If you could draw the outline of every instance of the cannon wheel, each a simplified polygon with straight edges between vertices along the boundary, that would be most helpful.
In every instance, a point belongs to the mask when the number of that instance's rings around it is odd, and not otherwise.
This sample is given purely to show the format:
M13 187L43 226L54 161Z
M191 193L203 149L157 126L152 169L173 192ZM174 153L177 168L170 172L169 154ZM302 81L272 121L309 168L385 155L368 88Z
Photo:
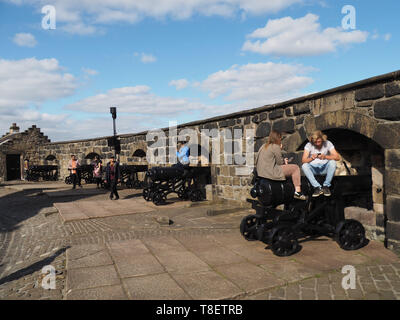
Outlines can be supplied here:
M203 195L201 191L199 190L195 190L190 193L190 200L193 202L202 201L203 199Z
M180 188L177 193L178 197L183 200L187 200L188 198L188 190L185 188Z
M153 203L158 206L159 205L164 204L166 200L166 195L165 197L164 193L160 192L155 192L152 199Z
M144 188L143 191L143 198L147 201L151 201L152 199L152 193L149 188Z
M72 180L70 176L67 176L65 179L65 183L68 184L72 184Z
M295 233L291 227L285 226L281 226L276 228L272 231L272 235L270 244L272 250L275 255L280 257L289 256L295 253L298 249L298 242Z
M133 188L134 186L133 185L133 181L131 180L127 180L125 184L127 188Z
M360 248L364 245L366 240L365 235L365 230L363 226L359 221L351 219L347 219L340 222L337 226L335 235L336 237L336 241L342 249L347 250L356 250Z
M249 215L242 219L240 226L240 231L242 235L246 240L250 241L254 241L258 240L257 237L256 226L257 228L257 218L253 215Z

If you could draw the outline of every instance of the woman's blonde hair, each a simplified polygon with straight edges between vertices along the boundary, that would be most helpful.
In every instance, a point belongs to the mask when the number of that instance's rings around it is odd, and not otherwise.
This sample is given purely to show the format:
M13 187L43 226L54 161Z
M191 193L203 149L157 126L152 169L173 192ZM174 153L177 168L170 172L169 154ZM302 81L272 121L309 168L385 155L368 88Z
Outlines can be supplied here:
M267 147L271 144L280 144L279 140L280 141L282 137L282 134L280 132L273 130L272 130L270 134L268 139L268 143L265 146L265 148L269 148Z
M321 138L323 141L323 142L327 141L327 137L326 135L321 132L323 131L317 130L316 131L315 130L309 138L309 140L313 145L317 139Z

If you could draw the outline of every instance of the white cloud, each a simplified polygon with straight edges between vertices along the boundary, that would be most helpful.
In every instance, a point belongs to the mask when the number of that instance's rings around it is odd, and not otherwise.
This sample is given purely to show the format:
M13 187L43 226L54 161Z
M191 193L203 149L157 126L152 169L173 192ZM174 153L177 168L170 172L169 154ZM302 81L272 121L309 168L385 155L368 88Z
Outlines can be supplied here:
M196 15L229 17L242 16L243 12L248 14L257 15L275 13L288 7L294 4L303 2L303 0L230 0L157 0L150 1L138 0L117 0L113 1L109 0L71 0L67 1L63 0L15 0L10 2L21 5L22 4L33 5L38 11L45 5L52 5L56 7L57 21L57 27L60 21L63 24L62 29L70 33L87 34L91 34L97 31L96 25L100 24L125 23L135 23L140 21L147 17L155 19L172 19L179 20L188 19Z
M181 90L185 88L189 85L189 81L186 79L181 79L177 80L173 80L169 82L170 87L171 86L175 86L177 90Z
M154 55L150 54L148 54L142 53L141 57L141 61L144 63L152 63L156 61L157 59Z
M77 86L77 82L75 78L72 74L62 72L62 68L55 58L38 60L35 58L29 58L20 60L10 60L0 59L0 108L8 108L23 107L31 105L39 105L43 102L69 96L73 94Z
M31 47L35 47L37 44L37 42L35 38L32 34L28 33L18 33L14 35L13 42L17 44L19 46Z
M348 45L354 43L361 43L367 41L368 33L360 30L350 31L344 31L341 27L333 28L327 28L323 30L318 22L319 16L312 14L308 14L301 18L295 19L288 17L268 21L265 27L257 29L248 35L249 40L245 41L242 50L265 54L269 54L277 56L312 56L335 51L338 46ZM257 40L253 41L249 39L267 39L265 40Z
M151 88L147 86L141 85L140 86L116 88L107 91L107 92L99 94L95 96L89 97L74 103L66 106L67 109L84 111L89 112L108 112L110 106L117 106L121 112L149 115L151 114L164 115L173 115L180 112L184 113L190 110L202 110L207 107L204 104L184 98L160 97L151 92Z
M98 71L93 69L87 68L82 68L82 71L86 74L90 76L94 76L98 74Z
M249 64L240 66L234 65L228 69L219 71L210 75L198 85L204 90L208 91L210 98L216 98L222 96L225 100L240 104L244 110L244 106L251 107L255 107L267 104L286 100L300 94L300 90L308 86L313 82L312 78L303 75L310 72L315 70L301 65L294 65L268 62L268 63Z
M142 63L152 63L157 61L157 59L154 55L150 54L142 53L135 52L134 55L135 57L140 56L140 59Z
M384 39L385 41L389 41L390 40L392 35L389 33L388 33L384 35Z

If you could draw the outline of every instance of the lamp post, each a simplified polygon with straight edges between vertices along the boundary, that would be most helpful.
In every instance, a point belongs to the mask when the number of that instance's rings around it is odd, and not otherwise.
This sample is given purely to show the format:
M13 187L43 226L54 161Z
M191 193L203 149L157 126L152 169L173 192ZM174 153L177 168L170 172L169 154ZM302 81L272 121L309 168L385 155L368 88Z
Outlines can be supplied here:
M112 114L113 124L113 138L114 152L115 160L117 160L116 157L116 143L117 145L116 138L116 131L115 120L117 116L116 111L116 107L110 107L110 113Z

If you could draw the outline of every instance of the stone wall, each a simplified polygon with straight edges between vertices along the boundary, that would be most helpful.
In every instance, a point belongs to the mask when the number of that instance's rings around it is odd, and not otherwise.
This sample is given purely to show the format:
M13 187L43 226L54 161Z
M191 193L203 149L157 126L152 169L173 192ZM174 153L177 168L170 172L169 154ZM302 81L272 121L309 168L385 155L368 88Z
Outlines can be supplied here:
M45 144L51 141L50 140L35 125L28 129L23 132L19 132L19 128L13 123L14 130L10 130L10 132L4 135L0 139L0 182L7 180L6 155L9 154L20 154L21 170L21 174L23 171L23 160L26 158L35 160L39 158L39 146L47 145Z
M346 130L364 138L368 142L366 147L361 144L357 147L361 158L355 159L353 150L343 152L344 159L354 174L359 170L370 170L372 177L373 212L348 210L355 213L369 230L375 230L375 236L380 239L386 239L389 247L400 249L400 71L398 71L325 91L284 102L213 118L188 123L178 126L178 131L185 129L194 129L198 139L203 129L215 130L253 129L255 133L254 143L256 152L266 141L271 129L283 132L284 137L283 142L284 148L297 164L301 165L301 155L308 136L315 130ZM221 154L219 163L203 164L211 167L211 184L207 188L208 200L234 203L245 206L249 195L251 166L229 162L234 158L232 154L223 154L226 148L242 143L243 151L252 141L241 140L220 142ZM33 160L39 163L45 163L45 158L49 155L54 155L60 167L61 179L68 174L67 165L72 152L83 162L89 153L97 153L107 160L114 151L107 144L107 136L102 138L41 144L36 151L31 151ZM120 135L121 147L120 162L128 164L142 164L146 162L132 155L138 148L147 153L149 150L145 132L134 134ZM341 160L337 174L347 174ZM168 128L164 128L165 136L168 141ZM355 141L350 138L349 145ZM164 151L168 156L168 148Z

